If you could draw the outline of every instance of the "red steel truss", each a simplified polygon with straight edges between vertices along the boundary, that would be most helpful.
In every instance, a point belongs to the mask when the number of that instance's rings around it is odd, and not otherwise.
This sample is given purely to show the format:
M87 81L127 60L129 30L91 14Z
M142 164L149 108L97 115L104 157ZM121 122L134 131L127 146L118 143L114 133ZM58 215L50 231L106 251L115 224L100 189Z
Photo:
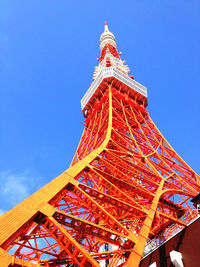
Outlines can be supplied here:
M0 217L0 266L110 266L121 266L138 267L146 246L153 240L158 245L184 227L197 216L196 210L191 207L190 200L200 192L200 177L186 164L165 139L153 122L143 103L138 103L137 99L129 96L125 85L115 86L114 78L109 80L100 96L95 98L88 112L84 123L85 128L70 168L13 209Z

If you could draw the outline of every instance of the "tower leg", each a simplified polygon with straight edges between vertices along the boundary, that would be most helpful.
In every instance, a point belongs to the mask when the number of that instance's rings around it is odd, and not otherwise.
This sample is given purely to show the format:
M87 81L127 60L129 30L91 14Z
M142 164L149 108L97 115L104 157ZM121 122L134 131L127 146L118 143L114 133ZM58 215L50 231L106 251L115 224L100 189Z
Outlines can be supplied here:
M133 250L133 251L130 255L126 265L128 267L135 267L139 266L140 261L143 255L143 252L149 235L151 228L152 223L156 212L159 201L164 183L164 179L161 180L163 181L161 181L156 194L153 200L148 214L141 229L137 242L134 247Z

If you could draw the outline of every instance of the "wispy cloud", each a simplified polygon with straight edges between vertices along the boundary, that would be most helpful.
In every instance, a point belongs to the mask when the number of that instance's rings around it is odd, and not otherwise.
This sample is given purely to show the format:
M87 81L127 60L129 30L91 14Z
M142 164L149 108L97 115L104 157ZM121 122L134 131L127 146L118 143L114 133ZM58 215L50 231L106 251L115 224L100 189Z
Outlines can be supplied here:
M25 171L21 173L16 174L9 170L5 171L0 171L0 215L4 213L7 210L11 208L19 203L32 194L38 187L38 178L32 177L31 173L27 171Z
M9 198L9 202L11 202L13 204L18 203L25 199L29 195L28 192L28 188L26 184L27 182L27 176L26 178L24 174L14 174L9 171L5 171L7 172L2 172L0 173L1 189L2 194L6 197L8 196Z
M0 210L0 216L5 213L5 210L1 209Z

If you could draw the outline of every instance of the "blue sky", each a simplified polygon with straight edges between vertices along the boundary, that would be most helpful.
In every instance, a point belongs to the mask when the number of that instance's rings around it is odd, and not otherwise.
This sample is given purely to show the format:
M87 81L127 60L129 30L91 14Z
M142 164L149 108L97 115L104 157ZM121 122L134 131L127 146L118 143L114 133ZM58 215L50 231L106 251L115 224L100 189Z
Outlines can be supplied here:
M179 154L200 175L200 159L199 155L200 147L200 111L199 98L200 70L199 66L200 58L199 46L200 42L200 1L168 0L156 1L152 0L108 1L34 0L11 0L1 0L0 5L0 150L0 213L4 212L20 202L35 191L68 168L72 159L82 133L84 120L80 106L80 100L92 82L92 77L99 53L99 37L103 31L105 19L116 38L119 51L122 51L122 59L126 60L136 80L147 87L149 104L148 109L154 121L163 134Z

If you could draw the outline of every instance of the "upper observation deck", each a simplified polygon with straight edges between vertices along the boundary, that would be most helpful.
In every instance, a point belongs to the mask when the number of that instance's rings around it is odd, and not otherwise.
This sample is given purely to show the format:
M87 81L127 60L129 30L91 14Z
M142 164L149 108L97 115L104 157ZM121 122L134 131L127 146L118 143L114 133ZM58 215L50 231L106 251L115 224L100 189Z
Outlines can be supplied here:
M136 100L139 104L143 104L146 108L147 104L147 88L145 87L128 76L121 71L114 67L106 67L101 69L89 88L81 100L81 106L84 116L87 117L87 113L89 109L90 109L96 98L100 98L107 87L111 82L114 87L122 92L126 92L129 96L130 97Z

